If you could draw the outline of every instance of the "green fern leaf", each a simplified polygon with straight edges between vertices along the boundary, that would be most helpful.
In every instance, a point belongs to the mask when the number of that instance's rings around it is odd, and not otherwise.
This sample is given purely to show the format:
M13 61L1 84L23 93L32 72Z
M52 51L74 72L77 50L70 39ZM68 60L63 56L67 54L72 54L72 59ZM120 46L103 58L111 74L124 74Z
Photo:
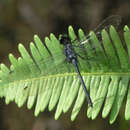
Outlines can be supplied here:
M1 69L0 74L0 96L5 98L6 105L13 101L20 107L27 101L27 105L28 109L31 109L35 102L35 116L38 116L39 113L44 111L48 107L49 111L51 111L57 106L55 115L55 119L58 119L61 113L66 113L74 103L71 116L71 120L74 120L78 114L84 102L86 101L85 94L80 84L77 74L74 69L73 65L65 62L65 57L63 53L63 47L54 35L55 34L50 34L50 37L45 37L45 43L44 45L37 35L34 36L34 44L32 41L30 44L30 48L31 56L21 43L17 46L21 55L18 59L13 56L13 54L9 54L9 59L11 64L9 69L3 64L0 65ZM82 75L88 90L94 106L92 109L89 105L87 111L87 116L92 119L96 118L102 109L102 117L105 118L110 114L110 123L113 123L116 119L125 96L127 95L127 98L125 112L125 118L126 120L130 119L130 109L129 111L130 103L130 69L129 65L130 51L130 33L129 29L126 25L123 32L126 46L127 49L124 49L123 44L118 34L112 25L110 28L110 35L104 30L102 30L102 38L103 46L97 38L94 32L90 32L91 37L91 44L87 43L84 46L86 50L88 58L89 56L91 60L84 60L79 57L79 64ZM74 31L71 25L68 30L68 33L72 40L77 38ZM86 38L81 28L78 32L79 39L86 39ZM82 55L84 55L83 51L76 47L76 51ZM52 56L47 52L46 46L52 52ZM78 41L75 40L73 44L77 45ZM94 48L91 46L92 44L95 48L94 52L91 48Z

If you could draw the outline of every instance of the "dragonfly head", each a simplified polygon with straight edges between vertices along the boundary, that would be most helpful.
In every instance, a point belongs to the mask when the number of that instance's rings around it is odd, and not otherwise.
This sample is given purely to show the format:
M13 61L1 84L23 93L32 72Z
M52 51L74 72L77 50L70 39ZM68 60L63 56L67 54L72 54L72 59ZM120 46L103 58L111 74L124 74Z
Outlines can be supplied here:
M71 41L68 35L66 34L62 35L59 35L59 38L60 44L67 45L65 44L71 43Z

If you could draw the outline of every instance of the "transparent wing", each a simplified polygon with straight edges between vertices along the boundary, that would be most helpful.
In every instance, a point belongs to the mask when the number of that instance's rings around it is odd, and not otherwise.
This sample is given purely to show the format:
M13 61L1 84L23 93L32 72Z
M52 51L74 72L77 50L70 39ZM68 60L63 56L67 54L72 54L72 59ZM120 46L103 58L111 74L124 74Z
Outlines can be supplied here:
M117 15L113 15L108 17L100 23L93 31L94 31L98 39L101 40L101 33L102 29L106 29L104 30L108 31L110 26L112 25L117 29L118 29L120 25L122 20L121 17L122 16ZM88 42L90 39L90 35L87 35L86 37L87 39L83 41L80 42L80 44L84 44Z
M108 17L100 23L94 30L94 32L101 32L102 29L110 29L108 28L112 25L116 28L118 28L121 22L121 17L118 15L113 15Z

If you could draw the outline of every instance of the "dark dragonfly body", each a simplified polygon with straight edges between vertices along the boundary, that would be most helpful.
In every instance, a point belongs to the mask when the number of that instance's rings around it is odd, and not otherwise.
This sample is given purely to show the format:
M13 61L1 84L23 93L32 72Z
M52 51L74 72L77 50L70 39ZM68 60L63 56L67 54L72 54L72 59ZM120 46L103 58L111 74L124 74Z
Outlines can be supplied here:
M79 69L78 62L78 57L82 58L83 59L87 60L88 59L83 57L74 50L74 46L71 44L75 41L71 41L70 37L67 35L61 35L61 37L59 39L60 43L64 46L64 54L66 57L66 61L74 65L74 66L79 77L80 81L85 93L88 103L92 108L93 104L92 101L86 88L86 86L81 74ZM113 25L114 25L114 26L117 30L121 22L121 17L117 15L113 15L109 17L108 17L97 26L94 30L94 31L96 34L96 35L100 42L101 38L101 33L102 29L106 29L108 31L110 26ZM80 42L79 40L79 48L82 48L82 51L85 51L83 45L88 43L88 42L90 39L90 35L87 35L86 38L86 40ZM76 38L75 40L77 40Z
M71 40L67 35L62 35L59 40L60 40L60 43L63 44L64 48L64 53L66 57L67 62L68 62L74 65L75 68L77 73L78 73L79 78L85 93L88 103L88 105L89 103L92 108L93 104L90 97L88 92L86 88L86 86L80 72L78 64L78 60L77 56L78 56L75 51L72 45Z

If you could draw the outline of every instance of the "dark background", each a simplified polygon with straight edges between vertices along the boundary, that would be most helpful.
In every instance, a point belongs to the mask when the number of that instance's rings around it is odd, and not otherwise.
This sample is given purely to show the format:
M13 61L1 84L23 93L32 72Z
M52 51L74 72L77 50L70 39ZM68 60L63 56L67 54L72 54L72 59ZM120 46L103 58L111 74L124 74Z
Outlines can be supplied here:
M19 56L18 49L17 51L17 46L19 42L23 44L28 48L29 46L29 42L33 40L34 34L38 34L43 41L45 36L49 36L52 31L57 37L61 33L67 33L67 29L68 25L72 25L75 30L82 28L86 32L93 28L97 25L105 18L111 15L118 14L124 19L122 25L127 24L129 27L130 21L130 0L20 0L0 0L0 62L2 62L9 66L8 53L12 52L15 56ZM47 111L42 113L36 118L33 114L34 110L27 110L25 105L20 109L13 103L8 104L10 105L5 105L4 101L2 98L0 101L0 130L111 130L128 130L130 127L130 121L124 121L124 107L122 107L121 111L115 123L112 125L109 124L109 119L102 119L100 114L96 120L92 121L86 117L86 104L82 107L81 111L75 121L71 123L70 118L71 110L66 114L62 115L59 120L55 121L54 118L54 112L49 112Z

